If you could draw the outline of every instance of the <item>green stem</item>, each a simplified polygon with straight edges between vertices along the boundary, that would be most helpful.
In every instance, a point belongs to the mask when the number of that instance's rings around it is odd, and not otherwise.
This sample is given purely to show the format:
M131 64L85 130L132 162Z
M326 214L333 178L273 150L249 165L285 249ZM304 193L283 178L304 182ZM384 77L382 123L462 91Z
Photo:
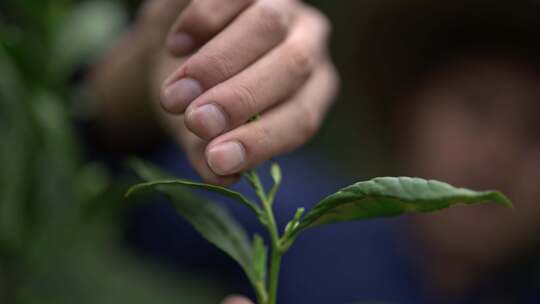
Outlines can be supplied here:
M283 255L280 248L278 246L277 248L273 246L272 250L272 254L270 267L269 288L269 292L268 290L269 295L267 304L276 304L277 300L278 284L282 257Z
M282 258L284 254L279 233L276 222L274 213L272 208L273 202L273 197L267 195L258 175L255 171L249 173L250 180L255 190L255 191L261 202L263 207L263 211L266 217L266 221L265 225L270 235L272 245L271 248L271 255L270 270L268 284L268 297L265 304L276 304L279 281L279 276Z
M280 267L283 254L281 246L280 238L276 223L274 214L271 205L273 204L266 198L263 202L263 206L268 218L268 226L267 226L271 239L272 244L272 248L269 279L268 292L268 300L267 304L276 304L278 287Z
M268 300L267 304L276 304L279 276L280 269L282 256L282 251L280 238L274 214L272 207L272 202L265 195L263 200L262 198L262 203L267 217L268 223L267 227L271 238L272 247L269 282L268 291Z
M267 303L268 296L267 295L266 286L262 282L260 283L253 283L254 288L255 290L257 301L257 303Z

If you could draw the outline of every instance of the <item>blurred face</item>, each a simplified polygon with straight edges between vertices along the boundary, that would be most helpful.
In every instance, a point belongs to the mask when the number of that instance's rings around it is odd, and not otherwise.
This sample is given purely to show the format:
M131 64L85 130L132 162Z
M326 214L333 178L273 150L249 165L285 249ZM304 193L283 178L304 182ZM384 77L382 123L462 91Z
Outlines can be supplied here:
M486 56L475 56L456 60L430 75L407 97L410 113L405 119L407 132L401 134L401 145L403 149L403 162L407 167L407 173L447 181L453 184L478 190L501 189L516 203L515 211L491 206L483 206L452 209L438 214L415 218L415 227L420 239L427 248L427 253L434 258L430 270L447 286L463 284L477 273L488 269L530 246L537 238L540 228L540 78L537 71L523 63Z

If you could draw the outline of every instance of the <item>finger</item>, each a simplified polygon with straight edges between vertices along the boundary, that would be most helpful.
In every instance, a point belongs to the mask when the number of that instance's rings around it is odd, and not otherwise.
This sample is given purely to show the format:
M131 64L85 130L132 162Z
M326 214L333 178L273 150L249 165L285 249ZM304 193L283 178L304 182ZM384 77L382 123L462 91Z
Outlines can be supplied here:
M237 175L221 176L216 175L209 167L205 157L205 149L208 143L202 140L185 128L182 116L173 116L169 114L164 115L168 115L169 125L173 125L176 129L177 139L180 144L184 149L184 151L190 163L204 181L211 184L226 186L236 183L241 177Z
M305 14L299 18L287 40L268 55L236 76L210 90L192 103L186 111L186 123L188 128L199 137L209 140L227 131L242 125L252 117L258 114L293 95L307 80L314 68L318 65L325 54L325 47L328 34L328 24L316 14Z
M226 29L196 53L167 80L164 85L162 104L167 111L177 114L181 114L192 101L206 90L234 76L257 60L285 39L294 10L292 9L293 3L289 0L261 0L252 6Z
M154 30L158 33L160 37L164 38L168 30L174 22L178 15L188 4L189 0L147 0L142 4L138 14L137 20L139 28L145 30L149 29ZM163 40L159 42L163 44Z
M189 161L192 166L206 182L213 184L227 186L239 181L240 176L230 176L224 177L218 176L209 168L204 155L205 148L208 143L202 140L188 130L185 125L184 116L172 115L166 112L156 104L156 111L159 116L159 120L168 131L169 133L174 135L178 143L182 146ZM175 66L183 60L183 58L174 58L164 54L156 63L156 68L151 78L155 85L156 89L163 80L163 76L170 73L171 66ZM158 89L151 93L155 96L159 95Z
M316 72L299 94L289 101L263 114L262 118L238 128L219 137L209 144L205 152L208 164L214 173L221 176L226 176L247 170L275 156L292 150L307 142L319 128L327 109L336 93L337 87L337 78L336 73L332 65L325 62Z
M244 10L252 4L256 0L193 0L190 4L177 20L175 24L172 28L167 40L167 46L169 50L173 55L178 56L186 55L203 44L219 32Z
M244 297L238 296L233 296L226 298L223 303L224 304L253 304L250 300Z

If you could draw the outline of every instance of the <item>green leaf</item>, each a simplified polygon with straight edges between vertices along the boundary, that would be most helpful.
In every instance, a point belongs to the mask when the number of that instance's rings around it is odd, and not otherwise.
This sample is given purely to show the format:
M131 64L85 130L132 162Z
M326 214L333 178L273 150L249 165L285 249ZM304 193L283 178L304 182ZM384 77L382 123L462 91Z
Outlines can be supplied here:
M138 175L143 179L149 181L157 180L170 179L171 177L170 175L164 172L155 166L152 165L136 158L132 158L127 161L127 166L133 168Z
M122 6L115 2L109 1L97 0L95 1L86 1L76 6L58 25L52 33L52 54L50 60L54 75L58 75L63 78L70 73L79 65L85 61L101 52L114 41L121 32L127 22L127 16Z
M281 168L278 163L273 163L270 170L271 176L275 185L280 185L282 181L282 173Z
M305 208L299 208L296 212L294 218L285 226L283 238L282 245L285 251L286 251L292 246L296 239L297 235L298 228L299 228L302 217L305 212Z
M193 189L200 189L209 191L220 194L233 199L243 204L253 211L258 217L261 213L260 208L255 203L248 199L240 193L223 187L180 179L174 179L163 173L159 173L159 170L138 160L131 160L130 164L140 176L150 181L149 182L140 184L133 187L127 192L126 196L130 196L134 193L162 186L182 186Z
M354 221L397 216L408 213L425 213L440 210L458 204L473 204L491 202L497 203L505 206L512 207L510 200L500 193L495 191L477 192L467 189L454 187L448 184L436 181L405 177L394 178L390 177L376 178L370 181L361 182L345 188L321 201L316 207L309 212L301 222L295 233L307 228L347 221Z
M277 162L274 162L271 167L270 172L270 174L272 178L274 183L268 194L269 201L272 203L274 202L276 194L280 187L282 182L282 173L281 168Z
M206 239L234 259L244 270L252 282L256 282L256 276L253 270L253 248L245 232L242 228L230 215L224 208L217 204L200 198L192 193L185 190L184 183L171 183L155 181L157 179L162 179L168 175L153 166L136 161L136 169L138 174L144 179L148 181L148 183L136 186L129 190L129 195L139 191L151 188L165 194L179 213Z

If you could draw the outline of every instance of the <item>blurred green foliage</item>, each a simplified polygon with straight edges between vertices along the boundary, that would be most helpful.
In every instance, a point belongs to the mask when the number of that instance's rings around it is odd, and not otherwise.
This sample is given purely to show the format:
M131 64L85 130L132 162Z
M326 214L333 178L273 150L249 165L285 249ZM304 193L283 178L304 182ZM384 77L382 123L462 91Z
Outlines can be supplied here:
M68 81L76 70L92 59L118 35L127 19L125 11L117 2L52 0L46 1L24 0L7 0L0 3L0 274L0 303L49 303L53 304L70 303L217 303L217 298L209 282L171 276L151 265L145 265L122 248L118 217L122 188L113 184L106 170L99 165L84 162L73 119L76 107L73 101L81 98L80 90Z

